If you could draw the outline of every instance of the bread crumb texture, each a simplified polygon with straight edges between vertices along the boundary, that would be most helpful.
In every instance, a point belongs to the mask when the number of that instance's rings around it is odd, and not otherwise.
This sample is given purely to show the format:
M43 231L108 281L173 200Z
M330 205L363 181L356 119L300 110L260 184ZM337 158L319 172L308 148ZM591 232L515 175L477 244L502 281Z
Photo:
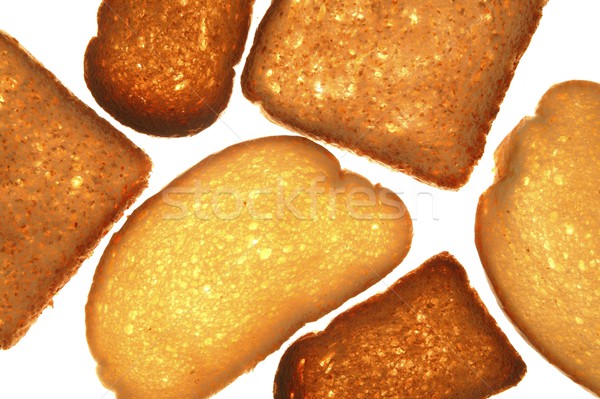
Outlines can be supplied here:
M233 66L238 63L242 55L249 27L253 0L220 1L178 0L174 1L158 0L145 1L125 0L102 1L98 14L98 35L90 41L85 58L85 78L90 90L99 104L120 122L144 133L163 136L183 136L197 133L214 123L227 104L231 95L234 76Z
M429 0L425 1L372 0L350 1L274 0L259 28L242 77L242 87L247 98L260 104L269 117L297 131L344 147L405 172L427 183L444 188L456 189L466 183L474 166L483 153L486 136L510 82L517 64L538 24L546 0L466 1Z
M326 150L306 139L298 137L269 137L232 146L202 161L136 210L119 233L113 237L97 269L86 310L88 339L101 379L120 398L198 399L212 395L278 348L301 326L322 316L379 280L399 264L408 251L412 237L412 221L401 200L387 189L372 185L362 177L340 169L338 161Z
M526 370L525 365L492 318L469 283L466 273L460 264L448 253L442 253L432 258L415 271L402 278L385 292L369 299L340 315L322 332L302 337L287 350L282 359L275 380L275 399L346 398L476 399L489 397L515 385L521 380Z
M146 186L151 164L147 156L124 136L77 99L10 37L0 31L0 298L0 348L7 349L19 340L42 311L50 304L54 295L69 279L107 231Z
M577 382L600 395L600 274L600 211L598 207L600 166L600 85L592 82L570 81L552 87L543 97L533 118L525 118L503 142L496 152L496 182L481 196L477 213L476 240L480 256L497 295L509 316L526 337L544 356Z

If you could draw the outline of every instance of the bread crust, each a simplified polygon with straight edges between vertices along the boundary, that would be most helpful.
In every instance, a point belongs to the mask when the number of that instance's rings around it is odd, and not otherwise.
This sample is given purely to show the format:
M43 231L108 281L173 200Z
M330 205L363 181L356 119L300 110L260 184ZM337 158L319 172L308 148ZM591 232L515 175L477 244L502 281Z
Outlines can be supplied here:
M86 51L84 67L86 83L98 104L123 124L143 133L167 137L176 137L193 135L212 125L226 107L232 92L234 73L233 67L238 63L242 55L250 24L253 0L212 0L207 3L194 0L173 1L151 0L140 2L132 0L118 0L109 2L103 1L98 12L98 34L90 42Z
M147 180L152 164L145 153L78 99L11 37L0 30L0 81L6 85L0 93L0 167L3 171L0 183L2 224L0 228L0 273L3 277L3 283L0 287L0 349L8 349L18 342L45 308L52 304L52 298L68 281L102 238L147 185Z
M587 250L598 251L597 242L586 244L584 221L597 221L593 209L581 208L593 195L596 188L590 182L597 174L598 163L594 157L598 150L598 122L600 115L600 84L587 81L570 81L553 86L541 99L534 117L525 117L502 142L495 153L496 171L494 184L483 193L478 202L475 229L475 243L488 278L502 308L524 338L551 363L572 379L594 393L600 396L600 371L598 346L593 344L593 333L585 333L585 328L600 329L600 320L586 316L584 325L577 326L577 318L583 317L582 312L595 313L594 297L598 299L594 286L600 278L589 271L585 260ZM563 221L579 231L580 242L574 244L563 230ZM540 244L534 235L539 229L546 241ZM552 175L540 174L543 168L553 169ZM551 330L560 333L560 340L553 340ZM584 262L577 264L568 259L572 256ZM520 298L527 298L526 305L514 295L517 291ZM591 348L579 349L579 341L584 348L588 340ZM564 154L571 154L574 158L568 162ZM552 293L552 297L542 293L542 289ZM585 356L584 351L590 351L591 356ZM537 282L529 281L537 275Z
M528 45L541 17L541 11L547 0L498 2L482 7L476 0L449 6L448 2L434 0L404 4L368 1L349 3L340 0L323 3L308 1L274 0L259 27L242 75L242 92L251 101L258 104L269 119L297 132L350 150L408 174L425 183L447 189L457 189L465 184L484 150L485 140L520 59ZM456 75L469 77L457 80Z
M274 399L296 399L330 397L377 397L384 396L417 399L434 398L443 399L456 398L473 399L486 398L516 385L524 376L527 367L489 314L475 291L471 288L465 271L451 254L444 252L428 260L420 267L402 278L385 292L371 298L336 317L324 331L307 335L294 342L283 355L275 378Z

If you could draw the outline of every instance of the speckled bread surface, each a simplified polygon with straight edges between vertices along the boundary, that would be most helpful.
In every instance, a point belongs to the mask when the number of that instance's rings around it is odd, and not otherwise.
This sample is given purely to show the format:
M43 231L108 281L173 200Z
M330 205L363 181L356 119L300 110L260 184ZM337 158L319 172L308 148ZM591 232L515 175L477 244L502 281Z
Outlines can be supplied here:
M465 184L484 150L485 140L519 61L537 26L546 0L466 1L431 0L421 1L379 1L371 0L349 1L274 0L259 28L242 76L244 96L260 105L269 118L303 134L338 145L407 173L424 182L447 189L456 189Z
M497 325L473 289L462 266L449 253L441 253L401 279L381 295L377 295L341 314L321 333L310 334L299 339L288 349L281 360L275 381L275 399L338 398L352 399L356 398L469 399L486 398L516 385L526 373L526 366Z
M159 0L136 1L132 0L102 1L98 14L98 35L90 41L85 57L85 76L88 87L99 104L121 123L148 134L163 136L184 136L197 133L214 123L227 104L231 95L234 76L233 66L238 63L242 55L249 27L253 0L220 1L179 0L175 1Z
M119 233L113 237L97 269L86 310L88 340L102 382L120 398L200 399L212 395L281 346L293 333L307 322L316 320L385 276L402 261L409 249L412 237L412 221L402 201L392 192L353 173L341 170L338 161L322 147L304 137L269 137L232 146L202 161L136 210Z
M600 198L600 84L586 81L570 81L552 87L541 99L535 117L524 119L496 150L496 181L480 198L476 221L476 243L483 264L495 291L507 314L535 348L573 379L600 396L600 268L600 210L597 205Z
M56 78L34 59L12 38L0 31L0 303L0 348L6 349L14 345L26 332L45 307L52 304L52 297L71 277L110 227L146 186L151 164L147 156L124 136L72 95Z

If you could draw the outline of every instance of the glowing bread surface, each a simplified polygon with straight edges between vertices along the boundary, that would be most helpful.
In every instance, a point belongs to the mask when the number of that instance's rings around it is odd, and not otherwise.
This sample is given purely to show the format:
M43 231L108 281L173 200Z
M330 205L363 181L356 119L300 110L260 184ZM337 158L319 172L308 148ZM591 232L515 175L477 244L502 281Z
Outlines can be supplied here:
M219 390L278 348L301 326L322 316L388 274L406 256L412 237L412 224L404 205L395 194L352 173L340 170L338 161L323 148L306 139L297 137L270 137L233 146L202 161L136 210L119 233L114 236L97 269L87 308L88 339L92 353L97 361L100 379L120 398L204 399Z
M243 90L247 98L260 104L269 117L299 132L345 147L407 173L425 182L445 188L457 189L467 181L474 166L483 153L485 139L519 60L537 26L545 0L515 0L486 2L471 0L456 2L444 0L379 1L371 0L349 1L274 0L259 28L242 77Z
M496 293L508 315L529 341L551 362L560 368L574 380L600 395L600 282L600 211L597 205L600 197L600 85L592 82L570 81L553 87L542 97L535 117L524 119L499 147L496 153L496 182L481 196L477 213L476 240L481 259Z
M146 186L151 163L145 154L124 136L77 99L12 38L0 30L0 349L7 349L16 343L26 332L45 307L52 304L52 297L71 277L110 227Z

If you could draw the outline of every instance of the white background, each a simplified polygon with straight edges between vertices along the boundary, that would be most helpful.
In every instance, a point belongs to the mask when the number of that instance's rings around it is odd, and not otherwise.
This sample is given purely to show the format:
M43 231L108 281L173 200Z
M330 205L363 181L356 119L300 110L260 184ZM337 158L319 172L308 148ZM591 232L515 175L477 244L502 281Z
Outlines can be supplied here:
M493 177L493 152L501 141L524 116L532 114L541 96L553 84L572 79L600 80L600 0L550 0L530 47L524 55L489 136L485 153L467 185L458 192L445 192L417 182L409 177L333 147L326 146L341 162L342 166L400 193L414 220L414 239L411 251L403 263L384 280L318 322L307 325L290 339L282 348L214 397L219 399L248 397L257 398L272 398L272 382L280 356L295 339L308 332L323 329L333 317L349 307L386 288L407 272L441 251L448 250L465 266L472 282L490 311L528 365L528 373L518 386L498 396L503 399L536 397L584 399L594 397L548 363L524 341L501 311L487 282L474 245L474 215L479 195L491 184ZM244 61L238 66L234 92L228 108L213 126L194 137L181 139L158 139L140 134L118 124L95 103L83 80L83 56L88 41L96 32L96 12L101 0L0 0L0 28L14 37L63 82L77 96L116 126L149 154L155 165L149 186L133 209L184 171L208 155L240 141L269 135L290 134L286 130L266 120L257 109L242 96L239 86L239 75ZM44 398L79 399L113 399L113 395L104 388L96 377L95 363L89 353L85 337L84 308L95 268L112 232L96 248L93 256L84 263L78 273L55 298L53 308L48 308L23 339L12 349L0 352L0 398L21 399ZM255 30L269 4L269 0L256 0L248 44L252 42ZM121 220L113 231L123 225ZM244 60L250 48L247 44Z

